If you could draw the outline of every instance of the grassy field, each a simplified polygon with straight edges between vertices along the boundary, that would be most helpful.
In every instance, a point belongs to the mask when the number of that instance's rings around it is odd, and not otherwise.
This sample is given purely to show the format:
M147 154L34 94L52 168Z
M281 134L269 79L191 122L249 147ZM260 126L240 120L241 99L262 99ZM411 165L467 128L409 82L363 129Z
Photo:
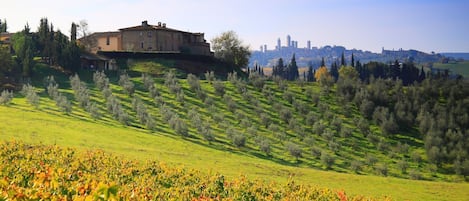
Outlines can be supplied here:
M467 200L469 183L448 182L462 178L433 171L432 166L425 161L420 138L398 137L392 139L378 138L379 144L372 143L355 128L354 118L359 114L353 107L341 104L334 96L319 94L320 88L315 84L282 83L287 85L287 90L280 90L279 84L269 81L265 83L270 90L272 100L264 96L264 92L246 84L246 93L240 93L235 83L223 81L226 92L236 104L236 110L230 111L227 107L224 99L214 93L213 85L205 81L200 81L201 88L212 101L202 101L190 87L186 79L177 79L185 95L182 102L163 84L164 80L160 77L155 80L160 96L168 108L177 113L187 123L189 130L189 137L181 137L162 120L161 107L154 104L155 100L149 97L140 77L132 78L136 91L135 95L141 98L151 114L156 120L156 129L152 132L146 129L136 119L131 104L131 98L123 93L122 88L116 84L117 78L111 78L111 88L131 117L130 126L125 126L113 119L106 109L104 97L92 83L90 74L84 73L81 79L87 81L92 100L98 103L102 117L95 121L74 100L72 113L66 114L59 111L54 101L49 98L42 88L37 90L41 96L40 106L36 109L28 104L23 96L17 94L10 106L0 106L0 140L15 140L36 144L55 144L66 147L74 147L80 150L101 149L125 158L143 161L148 160L155 160L208 172L219 172L231 178L245 175L249 178L285 183L291 177L297 182L335 189L342 189L351 194L378 197L389 196L397 200ZM344 137L332 132L332 138L340 145L337 152L330 151L330 146L323 136L314 134L313 125L309 124L300 111L291 108L304 104L317 117L316 122L321 122L327 131L333 132L332 119L340 119L342 125L351 129L351 133ZM196 110L203 122L208 122L216 140L209 143L200 136L187 114L192 110ZM331 154L335 159L335 163L327 172L319 159L311 154L310 145L302 134L313 141L315 147L323 152ZM61 92L72 100L74 96L66 77L56 72L45 69L43 75L54 74L62 87ZM407 173L399 171L397 165L401 158L409 158L410 152L422 154L423 162L408 161L409 167ZM226 133L228 129L246 136L246 145L239 148L233 145ZM373 155L379 165L385 165L388 170L387 177L379 176L373 165L366 165L366 158ZM285 141L293 142L301 148L302 156L297 160L285 150ZM271 142L271 153L267 155L259 150L256 140L260 135ZM290 117L300 128L293 126L288 122L283 121L280 112L286 108L290 108L292 112ZM424 179L437 181L419 181L401 178L410 178L410 170L418 170ZM409 144L409 151L405 153L394 153L394 149L400 141ZM261 123L261 114L267 116L278 129L265 128ZM363 162L362 170L357 174L349 168L351 161ZM371 125L372 132L379 136L379 130L375 125ZM313 95L319 97L319 103L314 103L310 100ZM41 87L41 77L34 81L37 87ZM221 121L216 120L216 115L222 115Z
M353 195L361 195L377 197L389 196L396 200L465 200L469 198L468 183L456 183L421 181L362 175L356 175L317 170L309 168L287 166L275 163L269 160L258 158L235 151L230 152L213 149L208 147L204 144L196 143L165 133L150 133L146 131L104 122L94 122L77 112L69 116L63 115L44 106L38 110L31 109L22 99L15 99L13 105L6 107L0 107L0 139L9 141L14 140L35 144L55 144L65 147L73 147L81 150L100 149L129 159L140 160L158 160L172 165L195 169L205 172L218 172L232 178L245 174L248 178L285 183L290 177L301 183L336 189L342 189Z
M450 63L446 64L440 63L434 63L433 66L434 68L439 69L448 69L450 70L452 74L459 74L463 76L464 78L468 78L469 76L469 61L464 61L462 62Z

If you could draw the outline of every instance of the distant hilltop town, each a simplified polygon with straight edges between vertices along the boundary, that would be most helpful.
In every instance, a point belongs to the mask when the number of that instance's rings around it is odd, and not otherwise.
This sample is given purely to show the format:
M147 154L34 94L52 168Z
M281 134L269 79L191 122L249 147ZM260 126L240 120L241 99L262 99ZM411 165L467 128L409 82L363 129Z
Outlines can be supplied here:
M265 67L271 67L275 65L277 60L281 58L287 61L295 54L297 62L299 66L307 66L311 63L313 66L318 67L323 57L325 59L326 65L330 66L334 62L339 61L341 56L343 53L349 62L352 54L353 54L356 60L365 63L370 61L387 62L392 62L396 60L403 61L411 60L417 63L435 62L440 61L445 57L443 55L432 53L426 53L416 50L405 50L401 49L395 50L386 50L383 48L381 53L375 53L368 51L353 49L347 49L342 46L332 46L316 47L312 46L311 41L308 40L305 47L298 47L298 41L292 39L291 35L287 35L284 47L280 38L277 39L277 44L274 49L270 50L268 49L267 45L261 45L258 51L253 51L248 65L253 66L257 65Z

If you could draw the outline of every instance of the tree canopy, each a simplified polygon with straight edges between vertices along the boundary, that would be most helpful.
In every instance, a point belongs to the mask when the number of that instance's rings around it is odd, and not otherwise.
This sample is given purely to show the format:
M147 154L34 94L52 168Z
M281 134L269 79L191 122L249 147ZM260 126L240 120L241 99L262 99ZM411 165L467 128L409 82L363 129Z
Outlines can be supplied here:
M227 31L216 37L212 39L211 43L215 54L215 57L220 59L236 67L245 68L248 64L251 53L248 46L243 45L241 40L234 31Z

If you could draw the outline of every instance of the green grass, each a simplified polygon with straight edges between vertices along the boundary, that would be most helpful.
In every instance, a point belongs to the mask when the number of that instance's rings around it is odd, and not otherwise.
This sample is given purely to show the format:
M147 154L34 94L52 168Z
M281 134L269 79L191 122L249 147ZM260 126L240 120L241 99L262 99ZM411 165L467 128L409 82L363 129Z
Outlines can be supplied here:
M469 61L465 61L461 62L458 62L445 64L441 63L434 63L433 66L434 68L441 69L448 69L450 70L452 74L459 74L463 76L465 78L469 78Z
M209 172L218 172L233 178L242 174L248 177L283 183L291 177L298 182L336 189L342 189L349 193L375 197L390 196L395 200L465 200L469 195L467 183L456 183L421 181L362 175L356 175L317 170L309 168L285 166L274 162L237 151L225 151L213 149L206 144L192 142L167 133L149 133L143 130L126 127L116 124L104 122L94 122L79 111L67 116L48 108L52 103L43 106L38 110L32 109L23 100L16 98L11 106L0 106L0 139L5 140L16 140L36 144L55 144L66 147L74 147L82 150L93 149L102 149L131 159L142 160L156 160Z
M278 107L290 108L294 106L283 98L284 92L273 82L266 83L273 93L273 101L269 101L261 91L247 84L247 91L253 96L247 99L232 82L224 82L226 93L230 95L236 103L238 109L233 113L228 110L222 98L214 94L213 86L205 81L201 81L202 88L213 101L213 105L210 109L190 88L186 80L182 79L178 80L185 95L184 103L177 101L175 94L170 93L162 78L155 78L156 85L166 105L180 116L189 126L189 137L184 138L176 134L162 119L160 111L143 87L139 75L133 78L137 91L135 95L141 98L157 122L157 130L153 132L143 129L131 108L131 98L123 93L115 77L111 78L113 93L117 96L127 112L132 116L131 126L124 126L114 120L105 110L105 102L102 95L89 80L91 75L84 73L82 80L87 80L92 98L100 105L100 112L105 115L100 120L94 120L74 101L73 112L68 115L60 113L53 102L40 88L41 104L38 110L27 104L23 96L17 95L10 106L0 106L0 140L19 140L28 143L56 144L67 147L75 147L82 150L99 148L131 159L142 160L156 160L209 172L219 172L230 177L236 177L243 174L253 178L284 183L292 176L298 182L338 189L342 189L351 194L378 197L387 195L397 200L466 200L469 196L468 183L449 183L444 181L460 180L462 178L432 171L432 166L426 162L421 140L410 133L404 133L392 139L380 137L379 128L375 125L370 126L373 132L388 147L383 150L363 136L355 127L354 118L359 116L357 109L342 103L333 94L319 95L320 88L314 83L301 86L292 82L286 83L296 101L307 105L308 110L317 115L318 120L324 123L327 130L334 132L330 124L331 117L340 118L345 126L352 129L351 136L344 138L335 132L333 138L341 145L337 153L332 152L322 136L313 132L312 128L298 111L292 112L292 117L306 134L314 139L314 144L317 148L333 155L336 161L331 170L325 171L320 161L310 154L309 146L296 131L280 118ZM186 114L195 107L203 122L209 122L216 141L208 143L198 133ZM380 164L386 164L389 170L388 177L377 176L373 165L363 165L363 170L356 174L349 168L351 161L360 161L364 164L367 154L377 158ZM409 180L410 174L400 172L396 166L401 157L409 161L409 170L417 170L424 178L438 181L421 181ZM228 127L247 136L246 147L235 148L225 134ZM61 92L74 99L66 77L57 72L49 70L42 74L54 74L60 82ZM301 147L303 154L298 161L285 150L285 141L292 141ZM280 128L280 132L273 132L260 125L259 113L264 113ZM272 152L269 156L261 152L255 141L257 135L270 140ZM409 153L393 153L397 142L407 142L409 146ZM320 106L311 103L310 98L305 94L309 90L320 97ZM410 152L420 153L425 159L420 163L410 161ZM257 132L256 136L251 136L242 119L255 126ZM223 114L224 120L220 123L215 122L212 114ZM36 77L33 83L37 83L38 88L42 86L41 77ZM329 107L328 112L323 112L321 107ZM259 100L258 106L254 106L253 100ZM286 138L279 141L279 137Z

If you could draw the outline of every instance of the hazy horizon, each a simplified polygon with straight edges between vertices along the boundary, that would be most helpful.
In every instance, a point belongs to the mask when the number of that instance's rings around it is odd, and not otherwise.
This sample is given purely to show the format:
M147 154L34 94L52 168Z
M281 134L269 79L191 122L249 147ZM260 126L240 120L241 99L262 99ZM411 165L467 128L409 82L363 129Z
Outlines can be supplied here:
M467 35L469 28L466 22L469 18L469 12L465 12L469 6L469 2L461 0L445 1L440 0L384 1L360 0L300 0L287 3L279 0L266 2L242 0L233 2L212 0L190 1L112 0L84 0L74 5L69 2L48 0L38 1L5 1L0 8L0 19L6 19L9 32L21 31L27 22L32 30L36 31L41 17L47 17L56 30L60 29L65 34L69 34L70 24L84 19L88 21L90 32L115 31L120 28L139 25L145 19L151 24L156 24L160 21L166 23L168 27L193 32L204 32L208 41L224 31L233 30L238 33L239 37L254 50L258 50L260 45L267 44L269 50L274 49L279 37L284 47L288 33L298 43L298 47L306 47L306 41L310 39L312 47L320 47L328 45L344 46L348 49L358 49L379 52L383 49L414 49L426 52L469 52L469 41Z

